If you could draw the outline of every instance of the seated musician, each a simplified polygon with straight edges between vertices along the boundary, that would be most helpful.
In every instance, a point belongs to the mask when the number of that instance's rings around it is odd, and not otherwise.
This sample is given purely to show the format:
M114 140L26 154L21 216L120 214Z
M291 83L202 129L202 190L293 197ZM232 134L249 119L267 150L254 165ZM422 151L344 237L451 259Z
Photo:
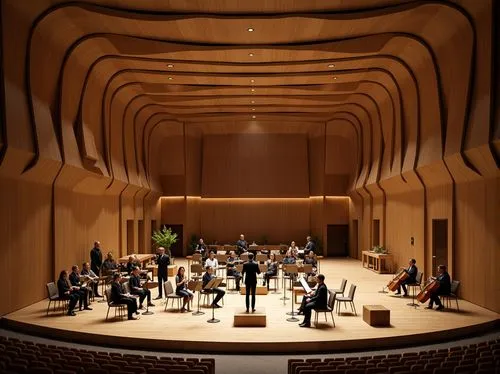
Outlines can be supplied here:
M245 240L245 238L243 234L241 234L239 239L236 244L238 257L239 256L243 253L247 252L248 250L248 244Z
M299 309L299 314L304 314L304 318L303 322L298 326L302 327L311 327L310 323L311 315L313 309L326 309L328 302L328 291L327 287L324 282L325 278L323 274L319 274L316 278L317 278L317 289L308 294L304 295L302 301L301 306Z
M119 269L119 266L115 260L114 260L112 252L108 252L107 257L104 261L102 265L102 275L110 275L115 271Z
M131 275L129 279L130 294L139 296L139 309L143 309L143 302L147 297L147 304L150 308L155 306L151 301L151 291L148 289L142 287L141 284L140 270L137 266L133 270Z
M141 263L138 259L136 255L130 255L126 267L127 274L130 275L131 275L135 267L141 268ZM140 274L141 278L145 278L145 274L147 274L147 271L140 271Z
M185 269L182 265L178 270L178 272L175 278L176 286L176 295L183 296L183 304L181 312L189 312L191 311L189 307L189 302L193 299L194 295L187 287L189 279L185 275ZM187 304L187 309L186 307Z
M127 304L128 318L130 320L134 320L139 318L133 315L135 314L141 314L137 310L137 302L135 298L128 294L123 293L121 282L121 274L116 272L113 276L113 281L111 284L111 301L116 304Z
M276 260L274 252L270 254L268 254L268 258L265 263L266 266L267 264L267 270L263 275L264 277L263 284L265 286L267 282L267 288L269 291L269 286L270 278L277 275L278 271L278 264Z
M222 298L225 294L225 291L217 288L214 288L210 290L205 290L205 292L211 293L215 293L216 295L215 299L211 305L211 307L217 308L221 308L221 307L218 303ZM203 288L215 277L213 274L213 268L209 266L206 267L206 272L203 276L202 281L203 279Z
M93 292L96 297L101 297L103 296L99 295L98 290L99 277L91 270L90 265L88 262L86 262L82 264L82 269L80 275L85 277L87 282L87 285L92 288Z
M286 254L285 258L283 260L283 265L294 264L296 263L296 259L291 254L289 250ZM288 273L284 273L285 276L289 276L292 274ZM297 274L293 274L294 279L295 278Z
M234 251L230 251L230 256L227 260L226 266L227 268L227 276L231 276L235 278L236 290L236 291L240 291L240 284L242 277L241 273L237 271L235 266L237 261L236 255Z
M435 303L439 306L435 310L440 310L445 309L440 300L439 295L449 295L451 291L451 280L445 265L438 265L438 273L436 277L431 279L437 280L439 283L439 288L434 292L430 294L430 301L428 307L425 309L433 309L433 303Z
M91 310L93 309L88 307L89 299L89 289L85 286L82 285L80 281L79 268L77 265L73 265L71 274L69 275L69 279L70 283L74 290L80 294L79 303L79 309L82 310L82 306L83 304L83 309L87 310Z
M59 296L62 299L69 300L68 310L67 315L70 316L75 316L76 314L74 311L77 302L79 301L80 297L79 288L71 286L68 278L68 274L66 270L62 270L58 279L57 284Z
M315 253L313 251L309 251L309 252L305 258L303 263L312 265L312 272L306 274L307 276L306 280L307 279L312 276L316 276L317 270L317 262Z
M299 254L299 249L296 245L295 241L292 241L290 246L287 252L287 254L288 254L296 259L298 258Z
M207 247L205 243L204 242L203 238L200 238L195 250L196 253L200 253L202 256L202 258L206 258L207 254Z
M215 252L211 251L208 258L206 259L205 263L205 267L208 266L212 267L214 270L214 272L217 272L218 266L219 266L218 261L215 257Z
M416 283L416 278L418 270L415 259L410 259L409 263L409 267L407 269L403 269L408 275L409 277L401 282L401 283L397 290L396 295L400 295L401 293L401 287L403 290L405 298L407 296L408 296L406 285L408 284L412 284Z

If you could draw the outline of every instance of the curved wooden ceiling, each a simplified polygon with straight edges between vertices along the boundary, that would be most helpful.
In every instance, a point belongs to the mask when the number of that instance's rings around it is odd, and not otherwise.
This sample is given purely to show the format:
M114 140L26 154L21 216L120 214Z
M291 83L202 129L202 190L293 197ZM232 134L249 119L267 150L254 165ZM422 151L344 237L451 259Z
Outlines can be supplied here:
M480 13L489 6L463 1L378 0L336 1L285 0L231 1L163 1L104 0L100 1L42 1L30 5L7 1L2 12L15 15L9 22L29 26L21 37L26 37L25 76L28 102L34 134L35 158L45 157L83 165L89 170L129 182L147 178L150 137L161 134L159 123L179 122L190 126L212 123L213 132L221 125L252 121L282 123L284 127L297 122L327 124L329 132L351 137L359 163L358 182L364 184L373 173L379 179L380 164L388 164L388 175L397 174L462 151L468 122L473 120L469 104L479 88L476 80L477 59L482 50L477 44L476 25L470 12ZM57 141L60 155L56 155L49 145Z

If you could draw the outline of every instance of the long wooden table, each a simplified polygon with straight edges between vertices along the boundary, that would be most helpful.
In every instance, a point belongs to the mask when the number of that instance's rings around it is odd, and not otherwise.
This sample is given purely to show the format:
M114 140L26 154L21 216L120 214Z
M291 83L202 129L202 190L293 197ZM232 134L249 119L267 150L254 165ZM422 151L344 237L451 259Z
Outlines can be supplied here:
M388 254L377 253L370 251L362 251L362 263L364 268L370 269L380 274L385 273L391 273L391 268L387 266L387 261L392 262L392 255Z
M118 259L118 262L121 263L127 263L130 256L135 256L139 262L140 262L142 267L144 267L145 263L152 259L156 257L156 255L152 254L129 254Z

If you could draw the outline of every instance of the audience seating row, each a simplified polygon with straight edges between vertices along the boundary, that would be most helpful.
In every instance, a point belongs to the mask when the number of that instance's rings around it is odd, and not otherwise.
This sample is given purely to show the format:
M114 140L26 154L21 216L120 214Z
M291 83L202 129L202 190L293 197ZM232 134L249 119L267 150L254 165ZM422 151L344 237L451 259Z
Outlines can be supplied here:
M10 338L0 337L0 373L19 374L31 373L40 374L105 374L109 373L120 374L215 374L215 360L202 358L160 357L151 355L123 354L116 352L88 351L89 350L42 344Z
M377 355L371 356L316 359L288 359L288 374L382 374L386 373L395 374L417 373L432 374L442 374L453 373L457 374L470 373L492 374L500 372L500 339L467 346L460 346L444 349L416 352L408 352L400 354Z

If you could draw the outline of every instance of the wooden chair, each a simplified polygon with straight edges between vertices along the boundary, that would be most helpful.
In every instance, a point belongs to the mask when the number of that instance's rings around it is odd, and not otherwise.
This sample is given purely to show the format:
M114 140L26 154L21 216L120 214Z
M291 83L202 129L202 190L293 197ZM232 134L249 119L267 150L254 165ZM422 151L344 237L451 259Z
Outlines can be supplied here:
M177 300L179 311L181 308L180 300L184 298L183 297L179 295L176 294L173 288L171 281L169 281L171 280L164 282L163 286L164 286L165 295L166 299L165 308L164 310L166 311L168 304L168 300L171 299L172 301L172 308L173 306L174 300Z
M329 295L328 299L328 303L326 309L315 308L316 315L315 316L315 324L319 323L318 322L318 317L319 313L324 313L325 317L325 322L327 322L327 313L330 313L332 318L333 326L334 327L335 327L335 323L333 313L335 300L336 298L336 294L333 290L328 290Z
M126 304L116 303L114 303L111 299L111 290L112 289L108 288L105 291L105 295L108 306L108 308L106 316L106 320L108 319L110 308L114 308L115 310L115 319L116 317L116 313L118 309L119 317L122 318L127 315L127 308Z
M331 290L337 294L341 294L343 297L344 295L345 290L347 282L347 280L346 279L342 279L339 289L333 289Z
M264 263L267 259L267 255L265 254L259 254L261 253L257 254L255 258L257 262L262 263Z
M240 256L240 260L243 260L241 261L247 262L248 260L248 253L242 253Z
M409 306L413 306L415 307L419 305L416 303L415 302L416 292L416 288L417 286L420 290L421 288L421 283L423 275L423 273L421 272L417 272L416 279L415 283L413 283L407 284L407 287L411 288L412 298L412 302L407 304Z
M51 282L46 284L48 295L49 303L47 309L47 315L49 314L50 306L53 301L54 303L54 312L56 311L56 307L62 309L62 311L63 315L67 308L69 303L69 299L60 298L59 295L58 289L54 282Z
M340 303L350 303L351 308L355 315L357 315L354 303L354 297L357 285L351 284L348 296L344 296L338 297L336 298L337 302L337 314L339 314L340 310Z
M198 279L202 278L203 268L200 262L196 264L191 264L190 272L191 274L191 278L194 280L200 280Z
M444 303L448 309L449 308L451 307L451 299L456 299L457 311L459 311L458 298L458 290L460 285L460 281L453 280L451 284L451 291L449 295L442 295L441 297L443 301L443 305Z

